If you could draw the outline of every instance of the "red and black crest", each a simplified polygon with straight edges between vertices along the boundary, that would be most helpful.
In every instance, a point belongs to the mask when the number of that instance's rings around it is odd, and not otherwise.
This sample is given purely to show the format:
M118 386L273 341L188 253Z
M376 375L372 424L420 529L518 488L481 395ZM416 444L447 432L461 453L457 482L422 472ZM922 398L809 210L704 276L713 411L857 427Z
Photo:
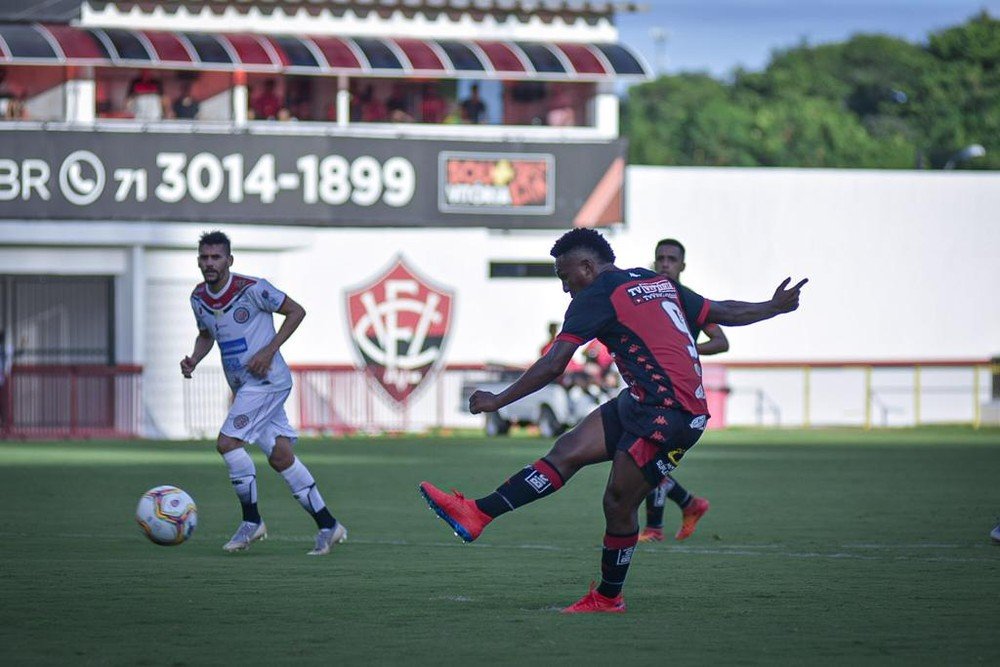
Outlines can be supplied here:
M413 392L434 372L443 360L443 353L451 327L454 298L452 291L433 284L414 271L402 256L398 256L387 269L371 280L346 292L347 319L351 340L366 374L396 403L405 403Z

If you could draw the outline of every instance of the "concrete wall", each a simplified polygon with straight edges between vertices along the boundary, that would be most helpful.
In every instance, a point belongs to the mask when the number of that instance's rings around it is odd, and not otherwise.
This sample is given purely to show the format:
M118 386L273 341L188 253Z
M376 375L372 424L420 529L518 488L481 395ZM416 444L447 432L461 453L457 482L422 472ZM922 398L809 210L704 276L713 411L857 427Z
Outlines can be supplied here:
M872 359L986 357L1000 352L1000 301L994 293L1000 284L1000 175L988 173L762 169L696 169L632 167L629 171L629 233L617 245L622 256L649 262L654 242L664 236L677 236L688 248L685 282L711 298L765 299L784 276L810 277L798 314L755 326L730 330L731 360L814 359Z

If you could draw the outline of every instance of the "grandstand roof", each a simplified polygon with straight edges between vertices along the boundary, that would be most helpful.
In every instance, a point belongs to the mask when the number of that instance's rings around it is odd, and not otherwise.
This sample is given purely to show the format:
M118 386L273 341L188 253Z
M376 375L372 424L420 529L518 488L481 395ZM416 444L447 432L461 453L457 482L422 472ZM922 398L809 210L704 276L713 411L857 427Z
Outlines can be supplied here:
M238 69L246 71L405 77L410 76L497 78L507 79L540 78L551 80L602 80L650 76L641 59L620 44L505 41L316 35L270 35L254 33L204 33L113 28L82 28L53 24L0 24L0 64L69 64L186 69Z

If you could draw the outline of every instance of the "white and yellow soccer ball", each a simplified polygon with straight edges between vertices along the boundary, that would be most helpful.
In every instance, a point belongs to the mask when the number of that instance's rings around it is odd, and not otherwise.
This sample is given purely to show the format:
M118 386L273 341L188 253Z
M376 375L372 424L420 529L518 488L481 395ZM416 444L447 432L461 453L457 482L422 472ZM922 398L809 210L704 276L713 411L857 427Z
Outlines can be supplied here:
M191 536L197 525L197 508L191 496L176 486L164 485L150 489L141 496L136 511L136 520L148 538L155 544L169 546L181 544Z

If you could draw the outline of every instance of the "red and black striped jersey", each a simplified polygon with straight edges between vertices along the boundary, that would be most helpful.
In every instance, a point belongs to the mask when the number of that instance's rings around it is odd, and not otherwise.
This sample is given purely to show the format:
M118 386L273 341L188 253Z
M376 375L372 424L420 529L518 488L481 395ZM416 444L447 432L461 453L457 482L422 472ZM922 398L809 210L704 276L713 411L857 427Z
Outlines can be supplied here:
M642 268L624 270L614 269L600 274L594 282L575 296L567 310L558 340L581 345L596 337L609 348L631 394L640 403L651 406L678 408L695 415L708 415L696 344L691 332L705 324L710 302L695 292L668 278Z

